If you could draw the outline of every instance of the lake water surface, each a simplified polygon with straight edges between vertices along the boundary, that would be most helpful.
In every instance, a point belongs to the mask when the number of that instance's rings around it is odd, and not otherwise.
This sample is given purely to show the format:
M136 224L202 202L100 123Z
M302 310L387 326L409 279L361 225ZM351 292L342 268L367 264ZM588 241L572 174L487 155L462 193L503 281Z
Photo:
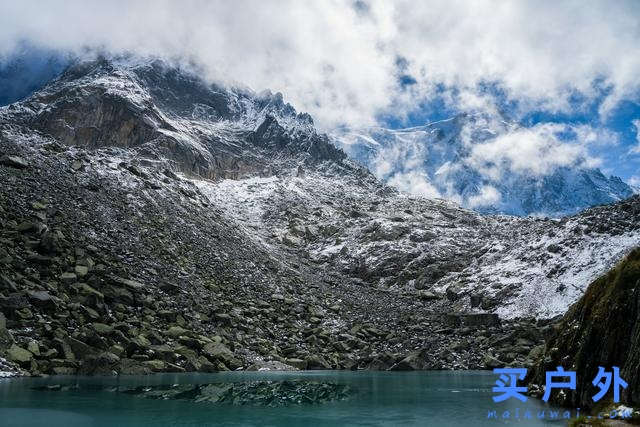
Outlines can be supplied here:
M566 420L537 420L539 411L552 409L531 398L522 403L514 399L498 404L493 403L491 389L497 377L491 372L395 372L306 371L302 372L235 372L208 374L164 374L148 376L108 377L63 377L0 379L0 426L110 426L197 426L201 425L238 426L478 426L515 425L519 426L566 425ZM277 407L225 404L172 399L166 400L151 399L118 391L128 387L141 386L155 387L163 385L265 381L299 380L349 385L352 394L348 399L313 405L306 404ZM488 412L495 410L500 418L506 410L510 410L511 420L487 419ZM43 390L43 386L66 385L70 389ZM521 419L527 409L534 415L532 420ZM516 408L521 418L515 420Z

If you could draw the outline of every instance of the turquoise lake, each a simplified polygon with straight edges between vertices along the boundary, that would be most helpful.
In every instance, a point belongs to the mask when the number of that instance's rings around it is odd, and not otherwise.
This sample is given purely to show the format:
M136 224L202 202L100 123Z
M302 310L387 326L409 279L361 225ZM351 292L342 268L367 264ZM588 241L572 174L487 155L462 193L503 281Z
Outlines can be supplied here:
M485 371L433 372L398 372L304 371L300 372L235 372L208 374L163 374L148 376L106 377L60 377L0 379L0 426L110 426L197 426L201 425L236 426L479 426L514 425L521 426L566 425L566 420L549 418L551 408L532 398L523 403L514 399L498 404L493 403L491 389L497 377L491 372ZM121 388L141 386L152 387L180 384L239 383L264 380L269 381L299 380L348 385L352 393L348 399L312 405L306 404L275 407L225 404L172 399L158 400L118 392ZM532 411L533 419L527 420L521 417L526 410ZM53 385L70 386L70 389L51 391ZM488 411L497 411L498 419L487 419ZM538 420L537 413L546 410L545 420ZM500 419L507 409L512 417L508 420ZM515 420L516 410L520 418Z

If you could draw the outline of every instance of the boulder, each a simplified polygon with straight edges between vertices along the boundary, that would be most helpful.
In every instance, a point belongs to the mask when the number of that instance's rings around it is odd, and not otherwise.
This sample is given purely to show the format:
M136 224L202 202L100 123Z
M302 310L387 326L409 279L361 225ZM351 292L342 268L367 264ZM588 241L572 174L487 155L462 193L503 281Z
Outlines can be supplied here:
M143 290L144 290L145 286L141 283L133 280L126 279L119 277L115 276L111 276L114 283L135 292L139 292Z
M418 297L422 300L428 301L429 300L438 300L442 298L442 295L436 293L431 291L422 290L418 290L416 293Z
M150 361L146 361L142 362L143 365L147 367L153 372L161 372L166 370L167 366L167 365L164 361L160 360L148 360Z
M308 364L306 360L304 360L296 358L290 358L285 360L286 365L292 366L296 369L303 370L307 369Z
M79 283L77 286L77 290L81 295L92 296L100 300L104 299L104 294L98 291L86 283Z
M473 308L478 307L482 304L483 296L480 294L471 294L470 297L470 306Z
M188 335L189 331L179 326L172 326L165 332L165 336L166 335L173 338L177 338L184 335Z
M40 351L40 347L38 342L34 340L30 340L27 346L27 350L36 356L40 356L41 355Z
M444 318L445 323L451 327L455 328L464 326L469 327L488 327L499 326L501 322L499 316L494 313L447 313Z
M495 326L499 326L501 322L499 316L494 313L473 313L469 314L462 315L462 322L464 326L472 326L470 327L485 326L490 327Z
M450 285L446 290L446 296L448 300L454 302L460 299L462 295L461 294L461 290L459 286L455 285Z
M49 254L55 254L61 251L61 246L60 239L57 233L47 230L43 234L38 247L39 248L39 252Z
M63 355L66 360L70 361L74 361L76 358L73 352L69 343L61 338L54 338L53 343L54 347L58 350L58 354Z
M27 161L21 157L17 156L7 155L3 155L0 159L0 164L2 165L19 169L26 169L29 165Z
M76 265L75 268L75 272L76 276L81 278L82 277L86 276L88 273L88 267L83 265Z
M331 369L331 365L320 355L310 355L305 358L306 365L307 363L306 369L312 370Z
M36 224L34 222L28 221L24 221L17 225L16 230L22 233L25 233L34 230L38 228Z
M484 356L483 361L484 368L488 369L492 369L505 367L506 363L505 363L501 361L489 354L488 354Z
M425 350L418 350L410 353L404 358L398 362L392 365L388 370L391 371L403 371L422 370L429 369L429 365L428 367L425 356Z
M67 272L60 274L59 278L63 283L67 284L71 284L76 282L77 281L77 277L75 273Z
M3 313L0 311L0 351L8 348L15 342L11 334L6 327L6 319Z
M99 354L97 353L101 352L97 349L77 339L70 337L66 338L66 342L75 356L83 360L86 356Z
M293 363L290 363L290 360L287 360L287 364L279 361L256 361L245 370L249 371L293 371L301 368L296 367Z
M212 360L218 360L222 362L231 369L235 369L242 366L241 362L236 359L232 351L228 347L223 344L219 342L205 344L202 350L202 353Z
M33 354L27 350L18 346L14 343L6 352L7 358L12 361L17 363L22 366L29 365L33 358Z
M139 353L143 353L151 346L151 342L143 335L137 335L130 340L127 346L127 350L128 354Z
M33 306L38 307L45 310L55 310L57 305L53 297L46 291L28 291L27 294L29 300Z
M180 286L174 283L170 282L164 282L159 285L159 286L161 290L169 294L175 294L179 293L180 289Z
M84 359L78 371L79 374L84 375L115 375L120 359L116 354L109 352L104 352L94 355L90 355Z
M151 373L151 369L140 362L136 360L132 359L122 359L118 365L119 370L120 374L125 375L147 375Z
M114 329L113 326L101 323L92 323L91 326L96 332L97 333L101 335L108 335L112 333Z

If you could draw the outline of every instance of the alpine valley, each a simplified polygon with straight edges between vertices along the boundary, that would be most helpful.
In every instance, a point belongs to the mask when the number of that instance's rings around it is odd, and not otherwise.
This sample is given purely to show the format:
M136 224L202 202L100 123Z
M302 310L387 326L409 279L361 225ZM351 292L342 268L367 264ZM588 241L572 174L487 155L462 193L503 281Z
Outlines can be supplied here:
M545 337L553 336L559 318L585 294L585 289L640 244L640 197L619 179L606 177L596 169L564 168L541 182L515 177L498 188L506 204L473 211L446 200L407 194L385 183L356 161L375 168L376 150L401 138L439 155L423 157L428 175L465 156L460 131L470 125L483 130L482 118L467 115L413 129L328 136L317 131L310 115L297 112L277 94L207 84L193 72L157 61L128 59L80 61L25 99L0 108L0 348L2 372L28 374L95 374L276 369L361 369L382 370L479 369L503 366L531 366L544 352ZM484 184L460 162L448 170L467 201ZM573 213L558 217L502 215L538 213Z

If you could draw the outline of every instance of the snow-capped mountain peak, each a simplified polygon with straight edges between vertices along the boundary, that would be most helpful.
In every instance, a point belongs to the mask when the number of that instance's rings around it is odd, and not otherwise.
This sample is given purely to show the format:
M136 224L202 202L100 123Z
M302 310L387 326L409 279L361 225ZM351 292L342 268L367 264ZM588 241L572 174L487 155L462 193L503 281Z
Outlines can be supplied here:
M621 200L631 196L634 191L618 177L607 177L592 165L587 155L578 144L561 144L557 135L567 130L559 125L538 126L534 128L525 128L498 115L483 114L460 114L454 117L420 126L403 129L388 129L377 127L349 131L333 135L332 140L355 160L369 167L378 178L407 192L429 196L446 198L483 213L501 213L519 215L539 214L553 216L575 213L587 207Z

